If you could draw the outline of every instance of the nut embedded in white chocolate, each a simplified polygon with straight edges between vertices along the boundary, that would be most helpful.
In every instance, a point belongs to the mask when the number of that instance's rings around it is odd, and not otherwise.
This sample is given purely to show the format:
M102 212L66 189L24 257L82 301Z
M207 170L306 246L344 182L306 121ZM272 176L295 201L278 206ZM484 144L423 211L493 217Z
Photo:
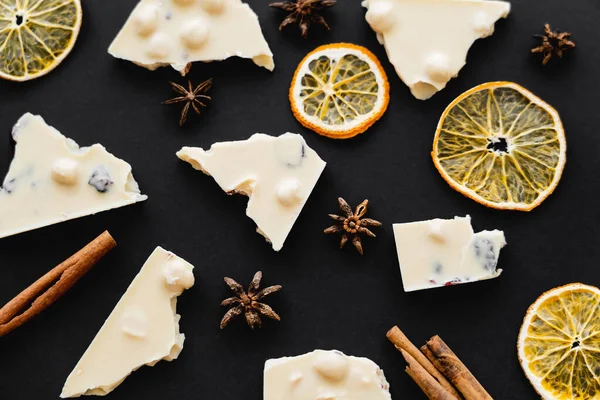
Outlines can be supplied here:
M300 200L300 193L301 185L298 179L293 178L291 179L286 179L282 181L277 189L277 198L283 205L288 206L292 205Z
M222 12L224 8L224 4L225 0L200 0L201 6L207 11L211 13L218 13Z
M188 289L194 285L195 281L194 275L186 263L179 259L175 258L165 263L163 273L166 285L174 292L181 292L185 289Z
M60 184L67 185L73 185L77 183L78 175L78 164L75 160L68 158L61 158L52 163L51 169L51 173L52 179L56 182Z
M349 366L349 360L344 354L333 351L331 352L323 352L315 356L313 364L314 369L322 376L327 379L335 381L341 381L347 374Z
M166 35L156 32L158 33L153 34L147 46L147 54L151 57L157 59L161 59L166 57L170 54L171 50L171 44L169 39Z
M382 33L389 30L395 23L395 18L393 12L393 7L392 2L388 1L383 1L370 7L366 14L366 19L369 24L375 32Z
M186 22L182 26L180 32L180 36L185 45L191 48L198 48L205 44L209 38L210 33L209 28L209 21L203 18L197 18Z
M449 57L445 54L440 52L433 52L427 56L425 63L425 71L428 76L431 80L438 81L447 81L451 78L450 63Z
M135 12L133 16L133 22L137 33L142 36L146 36L152 33L157 29L158 25L158 8L153 5L147 4L139 7Z
M148 320L144 312L141 308L137 307L130 307L126 309L121 319L121 328L124 333L132 337L140 339L146 337L147 330Z

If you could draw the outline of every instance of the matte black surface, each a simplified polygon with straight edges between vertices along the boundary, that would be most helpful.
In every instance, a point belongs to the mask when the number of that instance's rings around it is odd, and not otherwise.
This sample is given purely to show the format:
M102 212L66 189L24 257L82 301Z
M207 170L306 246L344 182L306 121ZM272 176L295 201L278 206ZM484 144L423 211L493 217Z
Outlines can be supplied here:
M153 248L159 244L195 264L197 284L180 297L181 328L187 338L180 359L139 369L110 395L109 399L262 399L262 365L267 358L301 354L316 348L338 349L352 355L370 357L384 369L395 399L420 399L424 396L405 373L401 356L383 336L396 323L419 346L433 334L440 334L496 399L530 399L537 398L519 367L515 350L518 330L527 307L546 289L575 281L599 285L598 210L598 116L600 81L597 24L600 6L596 0L513 1L512 16L498 23L495 35L474 44L461 75L426 103L414 99L394 71L366 21L359 0L344 0L325 15L333 28L329 33L318 27L311 30L309 40L303 41L294 26L279 34L277 27L286 14L269 8L266 0L250 0L275 56L276 68L273 74L244 60L194 65L189 77L195 82L214 76L213 102L202 118L192 116L183 130L178 127L179 107L160 105L172 95L167 80L186 82L168 67L152 72L108 56L106 50L137 0L85 0L82 31L75 48L61 66L47 76L27 83L0 82L0 172L8 170L10 128L25 111L35 113L83 146L99 142L132 165L135 178L149 198L147 202L0 240L0 304L5 302L107 228L120 244L63 298L36 319L0 340L0 399L57 399L64 381ZM568 160L561 184L542 206L530 213L491 211L453 191L436 172L429 155L437 122L445 106L460 93L482 82L507 79L521 84L559 109L568 136ZM281 252L275 253L254 230L254 223L244 215L246 199L242 196L227 197L214 181L177 159L174 153L185 145L208 147L214 142L247 138L256 131L276 135L289 131L301 133L328 165ZM333 141L302 128L292 116L287 99L288 86L298 62L317 45L343 41L365 45L379 57L391 81L391 102L386 115L365 134L353 140ZM496 280L407 294L403 292L391 227L392 223L471 214L475 229L504 229L509 244L501 254L502 276ZM226 274L246 284L258 268L264 271L264 284L283 284L284 290L268 299L284 320L280 323L267 321L261 330L250 331L241 320L220 332L221 301L230 294L222 280ZM365 198L370 200L369 215L385 223L374 240L365 240L364 258L350 248L338 251L338 238L324 236L321 231L330 224L327 213L337 212L336 197L343 196L354 206ZM539 57L528 53L546 20L558 28L574 31L578 49L566 59L542 68Z

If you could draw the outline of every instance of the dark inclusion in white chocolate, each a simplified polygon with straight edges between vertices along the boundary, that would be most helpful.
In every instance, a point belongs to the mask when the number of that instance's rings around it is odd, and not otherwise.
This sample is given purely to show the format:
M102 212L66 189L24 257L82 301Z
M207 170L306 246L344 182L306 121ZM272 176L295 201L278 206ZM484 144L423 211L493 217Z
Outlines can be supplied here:
M14 188L15 180L14 178L10 180L4 183L4 184L1 188L0 186L0 191L3 191L7 193L8 194L12 193L12 192Z
M297 144L300 145L291 152L284 147L290 142L286 141L277 141L275 145L276 146L275 153L280 162L284 164L287 168L298 168L302 166L303 162L306 157L306 145L302 142Z
M490 240L486 239L478 239L474 241L473 246L476 258L479 260L483 268L487 271L494 272L497 265L497 260L495 252L494 244Z
M88 182L88 184L94 187L98 192L102 193L107 192L109 188L113 183L110 176L108 170L102 165L100 165L94 169Z

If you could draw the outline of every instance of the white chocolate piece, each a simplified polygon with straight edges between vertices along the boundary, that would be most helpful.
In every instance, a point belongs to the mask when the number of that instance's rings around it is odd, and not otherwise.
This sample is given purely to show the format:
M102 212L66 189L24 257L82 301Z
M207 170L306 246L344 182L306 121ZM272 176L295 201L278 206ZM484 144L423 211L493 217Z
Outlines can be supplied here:
M254 63L269 70L274 70L273 54L263 36L257 16L248 5L239 0L141 0L132 12L129 18L110 46L108 52L115 57L129 61L152 70L162 66L170 65L184 76L193 62L221 61L233 56L252 59Z
M346 355L336 350L326 351L320 349L309 353L295 357L288 357L267 360L264 369L264 389L263 400L290 400L305 399L328 400L391 400L388 383L382 370L372 361L366 358L360 358Z
M366 20L377 34L379 41L384 45L390 61L394 66L398 75L417 99L426 100L445 87L449 80L456 76L465 64L468 51L475 40L490 36L494 31L494 25L499 19L507 17L510 11L510 3L504 1L478 0L365 0L362 5L367 8Z
M270 242L275 252L280 250L307 200L316 184L326 164L315 151L309 148L302 137L297 134L287 133L278 137L261 134L255 134L246 140L216 143L207 151L200 148L184 147L176 154L179 158L191 164L194 168L212 176L222 189L229 194L240 193L250 197L246 214L255 221L258 231Z
M54 128L46 124L41 117L27 113L21 117L13 129L12 134L16 144L14 159L0 189L0 238L9 236L72 219L93 214L146 200L147 196L141 195L137 184L132 175L130 165L110 153L100 144L81 148L72 140L67 138Z
M185 335L179 332L179 323L180 317L176 312L177 296L194 284L193 266L176 255L161 248L157 247L143 266L67 379L60 398L78 397L82 395L93 395L104 396L112 391L126 379L131 373L144 365L153 366L161 360L172 361L178 357L183 348ZM182 283L177 290L173 291L167 281L168 275L168 280Z
M393 228L404 288L406 292L496 278L501 274L502 269L496 269L501 248L505 246L506 242L502 231L483 231L475 234L471 226L470 216L465 217L456 217L450 220L437 219L426 221L398 224L394 224Z

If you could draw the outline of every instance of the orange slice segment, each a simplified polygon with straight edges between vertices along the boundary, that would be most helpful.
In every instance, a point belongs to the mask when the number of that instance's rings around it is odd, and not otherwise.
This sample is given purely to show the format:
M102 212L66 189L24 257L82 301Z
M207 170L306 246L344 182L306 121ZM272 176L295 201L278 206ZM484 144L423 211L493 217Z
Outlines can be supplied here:
M600 290L595 287L576 283L553 289L543 294L528 310L520 331L518 341L518 352L521 365L528 379L543 399L562 400L584 399L595 400L600 399Z
M543 202L555 189L561 177L566 160L566 139L560 118L556 110L524 88L514 83L506 82L491 82L476 87L460 95L445 110L438 125L433 144L432 158L437 169L452 188L480 203L491 208L530 211Z
M376 56L364 47L345 43L338 43L321 46L309 53L299 65L294 75L289 92L289 98L293 114L302 125L324 136L337 139L351 138L365 131L381 117L387 108L389 101L389 84L386 75Z
M82 18L82 13L80 0L0 0L0 78L16 81L25 81L37 78L46 74L58 66L69 53L73 47L79 32Z

